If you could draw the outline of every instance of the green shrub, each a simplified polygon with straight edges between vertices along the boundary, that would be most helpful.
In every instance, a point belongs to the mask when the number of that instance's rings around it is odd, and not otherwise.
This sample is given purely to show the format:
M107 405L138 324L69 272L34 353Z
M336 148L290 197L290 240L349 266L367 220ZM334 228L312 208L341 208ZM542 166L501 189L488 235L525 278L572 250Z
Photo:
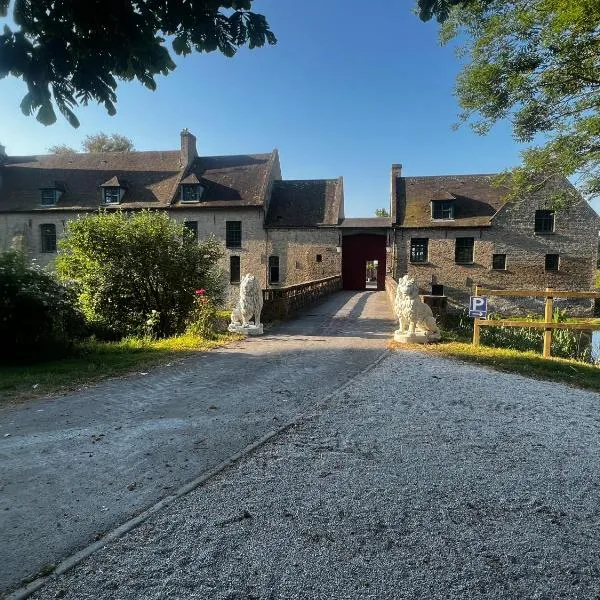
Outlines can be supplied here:
M77 307L77 298L73 289L60 283L49 273L34 264L29 264L24 255L14 251L0 253L0 358L20 360L25 358L36 359L51 354L55 356L65 353L71 346L73 342L85 335L85 324L83 315Z
M204 289L196 290L196 296L193 309L190 315L190 319L187 332L207 339L211 339L215 337L219 330L220 318L219 312L214 302L206 293Z
M57 260L57 269L62 278L76 281L80 290L80 300L85 314L95 331L104 332L104 337L115 338L134 336L161 338L181 333L186 329L194 305L194 290L204 287L216 302L222 297L224 289L222 273L216 266L224 251L214 238L197 243L182 225L162 212L141 211L130 215L120 212L104 213L68 222Z

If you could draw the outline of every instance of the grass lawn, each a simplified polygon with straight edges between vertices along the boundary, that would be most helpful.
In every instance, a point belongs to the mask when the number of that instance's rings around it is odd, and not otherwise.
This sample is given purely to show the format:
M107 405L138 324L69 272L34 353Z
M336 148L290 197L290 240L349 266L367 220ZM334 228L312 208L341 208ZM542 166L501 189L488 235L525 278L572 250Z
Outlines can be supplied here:
M107 378L143 371L155 365L185 358L195 353L209 350L243 338L236 334L220 334L213 341L190 335L184 335L157 341L130 339L111 343L91 342L78 345L74 356L58 360L27 365L12 366L0 365L0 402L26 400L37 397L65 393L84 385L94 383Z
M476 348L472 346L470 342L451 340L443 341L439 343L426 345L409 345L392 342L391 347L397 349L409 349L446 356L487 366L500 371L517 373L525 376L565 383L581 388L600 392L600 368L594 365L573 360L558 358L545 359L538 353L480 346Z

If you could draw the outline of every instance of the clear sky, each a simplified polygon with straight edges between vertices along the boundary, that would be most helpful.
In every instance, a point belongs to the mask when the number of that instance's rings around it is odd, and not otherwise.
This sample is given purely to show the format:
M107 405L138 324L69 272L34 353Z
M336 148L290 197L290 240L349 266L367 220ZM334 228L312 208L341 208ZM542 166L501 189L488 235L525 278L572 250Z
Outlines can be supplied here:
M76 130L60 117L56 125L45 127L20 113L19 104L27 89L21 81L7 78L0 81L0 141L11 155L44 153L52 145L63 143L79 148L83 136L101 131L129 136L138 150L163 150L179 148L179 133L185 126L198 137L198 152L205 155L267 152L278 147L284 179L333 178L344 175L346 216L372 216L377 207L389 207L389 180L391 163L402 163L404 175L479 173L497 172L518 163L520 147L513 141L508 124L499 124L484 138L464 126L453 132L459 109L452 92L460 65L452 47L439 46L436 23L422 23L413 13L413 0L344 0L257 0L253 9L266 15L279 41L277 45L251 51L243 49L231 60L217 53L177 58L178 68L170 76L158 78L158 91L150 92L137 83L123 82L118 87L117 116L109 117L101 107L91 105L77 111L82 126Z

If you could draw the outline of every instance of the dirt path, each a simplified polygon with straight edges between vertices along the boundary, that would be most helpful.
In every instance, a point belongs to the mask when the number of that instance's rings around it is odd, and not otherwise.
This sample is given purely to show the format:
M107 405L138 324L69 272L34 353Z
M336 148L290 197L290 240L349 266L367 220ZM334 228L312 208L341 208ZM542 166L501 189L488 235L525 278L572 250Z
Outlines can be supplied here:
M212 467L333 391L380 356L395 327L384 291L356 293L339 293L294 320L269 331L264 337L248 340L149 373L110 381L68 396L34 401L22 407L0 409L0 591L15 586L24 578L80 548Z

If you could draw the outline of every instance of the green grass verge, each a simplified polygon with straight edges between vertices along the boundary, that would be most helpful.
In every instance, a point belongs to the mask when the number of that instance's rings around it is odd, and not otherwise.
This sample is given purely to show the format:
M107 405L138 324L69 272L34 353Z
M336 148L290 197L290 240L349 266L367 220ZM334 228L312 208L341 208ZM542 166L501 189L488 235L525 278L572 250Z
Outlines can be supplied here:
M500 371L516 373L529 377L566 383L581 388L600 392L600 368L594 365L573 360L557 358L544 359L541 355L533 352L524 352L515 350L480 346L476 348L466 341L443 341L437 344L421 345L406 345L393 342L392 347L396 349L408 349L450 357L487 366Z
M29 400L37 397L65 393L82 386L108 378L136 372L142 372L153 366L184 358L198 352L203 352L242 338L238 334L220 334L215 339L209 340L190 335L183 335L157 341L130 339L112 343L90 342L78 345L73 356L58 360L26 365L0 365L0 402Z

